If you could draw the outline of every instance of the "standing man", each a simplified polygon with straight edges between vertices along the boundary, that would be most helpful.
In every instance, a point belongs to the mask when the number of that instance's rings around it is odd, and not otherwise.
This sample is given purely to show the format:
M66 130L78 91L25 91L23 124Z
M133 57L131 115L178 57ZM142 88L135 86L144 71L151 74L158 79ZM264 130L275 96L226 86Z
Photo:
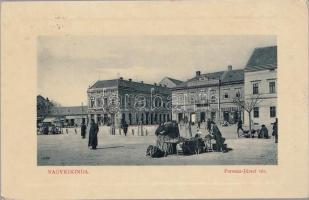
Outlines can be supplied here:
M240 119L237 124L237 133L239 138L239 130L242 130L243 134L244 132L242 127L243 123L241 119Z
M81 135L84 140L86 133L86 127L85 122L82 122L81 129Z
M122 126L123 130L123 131L126 137L128 129L128 123L127 125L126 120Z
M272 135L275 136L275 143L278 143L278 118L276 118L276 120L274 124L273 125L273 131Z
M91 148L95 150L97 146L98 142L97 136L99 129L98 125L95 123L94 119L91 119L89 134L89 138L88 147L92 146L90 147L93 147Z

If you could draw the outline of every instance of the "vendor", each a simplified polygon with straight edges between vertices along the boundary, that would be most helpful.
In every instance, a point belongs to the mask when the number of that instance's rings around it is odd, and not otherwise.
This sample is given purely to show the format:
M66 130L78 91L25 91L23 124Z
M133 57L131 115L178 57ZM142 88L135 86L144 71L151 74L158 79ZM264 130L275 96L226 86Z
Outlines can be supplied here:
M216 147L217 149L215 150L222 152L226 152L226 150L224 146L224 144L225 138L223 138L221 133L219 129L215 123L216 122L211 121L211 133L216 142Z
M162 123L161 122L155 132L156 137L157 136L163 133L161 132L164 131L164 124Z

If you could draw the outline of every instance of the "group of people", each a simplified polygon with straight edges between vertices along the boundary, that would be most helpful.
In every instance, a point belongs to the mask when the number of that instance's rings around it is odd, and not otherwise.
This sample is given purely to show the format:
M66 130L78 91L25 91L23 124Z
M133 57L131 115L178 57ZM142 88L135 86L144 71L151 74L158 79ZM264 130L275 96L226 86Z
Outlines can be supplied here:
M220 129L218 127L215 122L209 119L208 119L206 124L206 128L209 134L205 136L208 137L209 137L215 140L216 142L216 146L215 150L221 152L227 152L227 149L225 143L224 145L225 140L224 136L223 138ZM200 127L198 124L197 130L197 134L201 136Z
M97 135L99 131L99 127L97 123L95 123L94 119L91 119L90 123L89 134L88 147L94 150L96 149L98 144L98 140ZM84 140L86 137L87 127L84 121L81 126L81 136ZM126 137L128 130L128 125L125 121L122 125L122 128L125 135Z
M270 138L267 127L263 124L262 123L261 128L258 132L258 138L263 138L267 139ZM272 130L273 129L272 133L272 136L276 137L275 138L275 143L278 143L278 121L277 117L276 120L273 124ZM242 120L239 120L237 124L237 131L238 137L240 136L239 133L240 130L244 133L243 127L242 129L243 124Z

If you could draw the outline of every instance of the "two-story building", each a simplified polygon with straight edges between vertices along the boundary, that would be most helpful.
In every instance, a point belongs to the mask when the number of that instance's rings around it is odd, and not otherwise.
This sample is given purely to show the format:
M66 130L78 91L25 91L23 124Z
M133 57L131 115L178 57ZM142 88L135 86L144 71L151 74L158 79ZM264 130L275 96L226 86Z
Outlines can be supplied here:
M235 123L244 116L242 109L232 102L235 97L243 97L244 77L244 73L243 69L233 70L232 66L228 66L228 70L211 73L201 74L201 72L197 71L195 76L187 81L182 83L171 89L172 91L172 107L173 119L179 121L177 122L184 121L199 122L206 121L208 118L217 122L227 121L231 123Z
M260 98L259 102L253 109L251 116L254 125L260 125L264 124L269 126L274 122L277 115L277 46L271 46L269 47L255 48L245 68L245 98L248 103L255 98ZM245 118L245 124L248 125L249 123L249 117L246 113Z
M88 99L88 115L90 119L94 119L98 124L108 124L113 121L117 125L119 125L125 121L130 125L139 124L155 124L172 120L171 119L171 91L165 85L159 84L147 84L142 81L140 82L136 82L131 79L125 80L121 76L119 79L107 80L99 80L87 89Z

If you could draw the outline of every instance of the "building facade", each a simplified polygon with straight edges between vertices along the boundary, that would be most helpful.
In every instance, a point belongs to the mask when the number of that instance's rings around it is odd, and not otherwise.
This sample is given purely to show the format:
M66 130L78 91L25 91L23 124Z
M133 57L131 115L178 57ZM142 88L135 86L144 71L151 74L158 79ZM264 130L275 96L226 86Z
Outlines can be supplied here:
M242 109L232 102L235 97L244 97L244 70L234 70L229 65L227 70L218 72L203 74L199 71L197 71L195 77L173 88L171 88L172 92L172 107L173 119L179 122L181 121L202 122L208 119L221 123L221 122L226 121L230 123L236 123L238 120L243 119L243 113Z
M245 98L248 102L252 101L252 98L259 98L259 102L253 109L251 115L252 123L259 126L263 124L269 126L274 123L277 116L277 46L269 46L271 47L256 48L253 52L245 68ZM248 125L249 123L249 117L247 113L245 116L245 124Z
M87 123L88 119L87 118L87 111L88 107L86 106L71 106L69 107L52 107L49 112L48 117L45 118L43 122L50 122L59 126L64 127L81 126L82 122Z
M88 101L88 115L89 119L93 119L100 124L106 124L115 123L116 125L120 125L125 122L130 125L143 124L157 124L162 122L171 121L171 91L167 87L160 84L147 84L142 81L140 82L131 81L133 79L125 80L121 77L118 79L98 81L87 89Z

